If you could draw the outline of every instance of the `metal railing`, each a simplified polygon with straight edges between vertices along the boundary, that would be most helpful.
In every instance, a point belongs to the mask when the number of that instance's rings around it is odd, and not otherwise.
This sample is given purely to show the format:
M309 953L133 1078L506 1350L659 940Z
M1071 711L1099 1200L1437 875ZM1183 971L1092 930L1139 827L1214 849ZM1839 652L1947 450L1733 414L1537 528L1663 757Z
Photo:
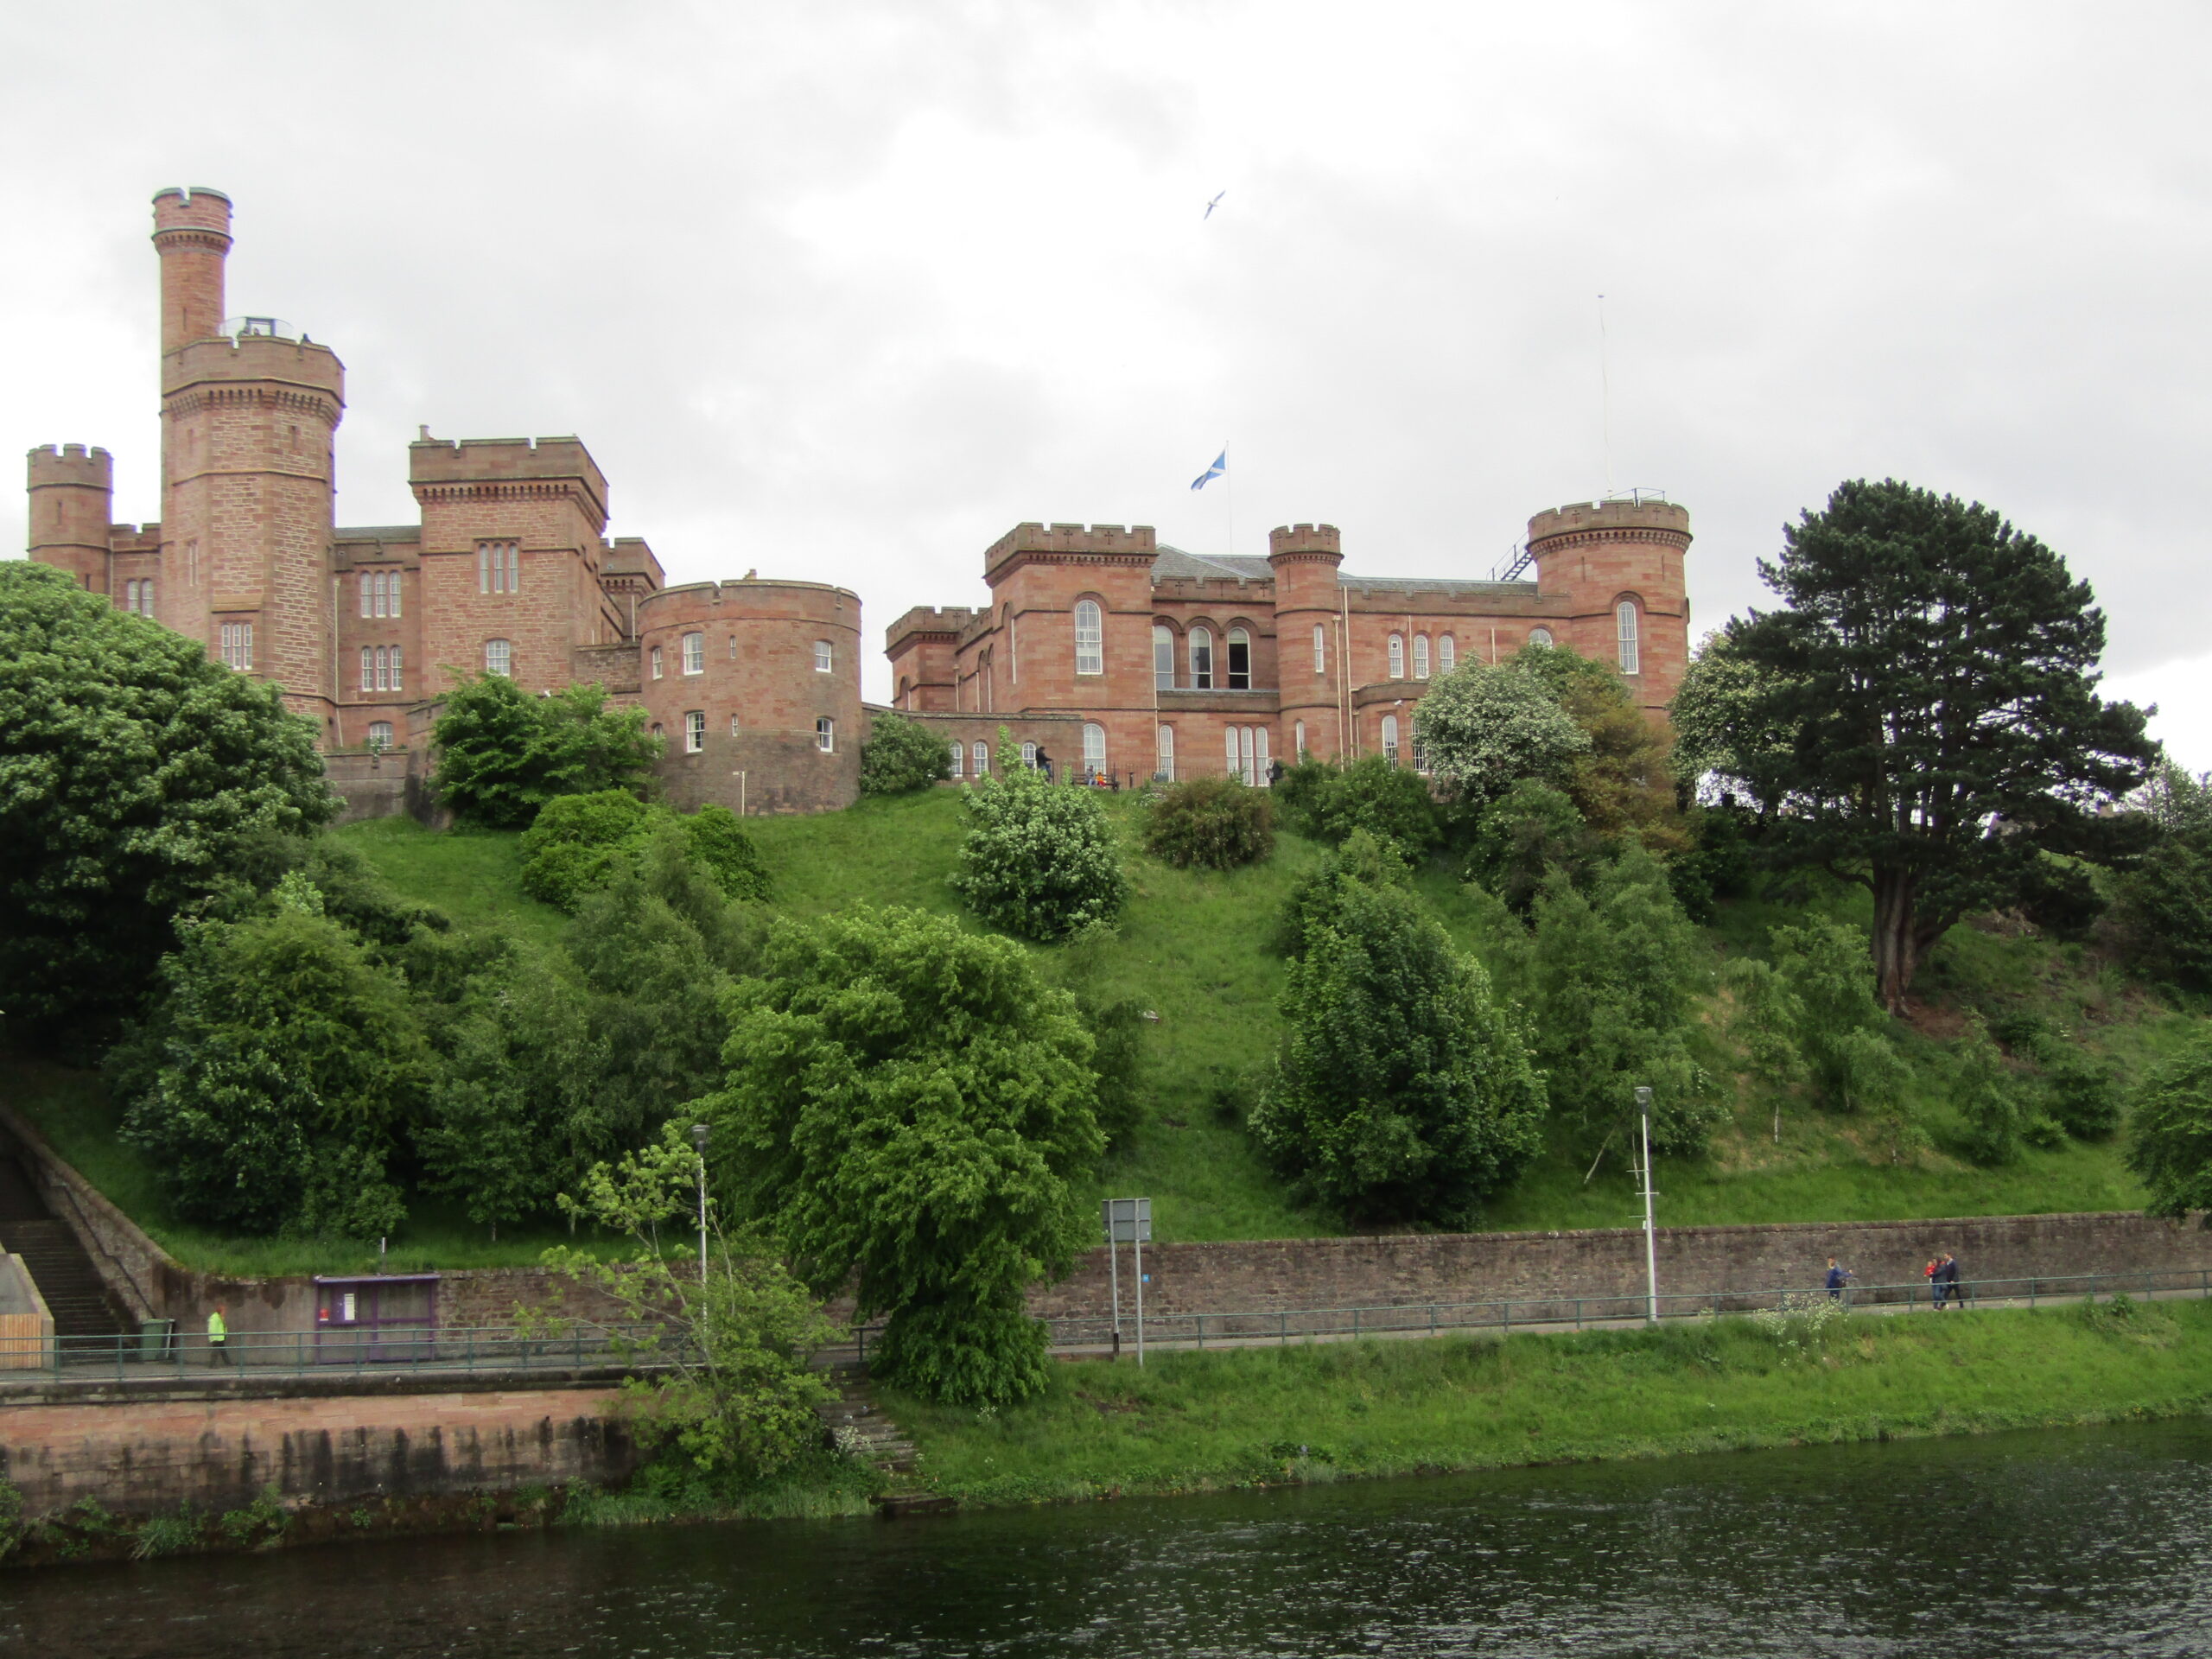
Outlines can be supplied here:
M235 1376L365 1376L395 1373L502 1373L601 1368L652 1369L651 1326L576 1328L557 1334L521 1334L512 1327L410 1327L234 1333L218 1346L196 1332L177 1332L158 1319L137 1333L91 1337L0 1337L0 1391L11 1384L60 1382L93 1384Z

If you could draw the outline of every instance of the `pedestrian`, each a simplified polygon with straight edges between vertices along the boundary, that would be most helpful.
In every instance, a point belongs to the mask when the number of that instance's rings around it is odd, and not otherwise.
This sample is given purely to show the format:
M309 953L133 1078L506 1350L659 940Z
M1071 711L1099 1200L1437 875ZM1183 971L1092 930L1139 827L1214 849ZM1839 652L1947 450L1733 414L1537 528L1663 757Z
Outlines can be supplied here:
M1939 1260L1936 1275L1939 1295L1938 1306L1944 1306L1946 1301L1955 1309L1962 1306L1963 1295L1960 1287L1960 1270L1955 1256L1945 1252Z
M1828 1258L1825 1283L1829 1300L1835 1301L1841 1300L1845 1287L1855 1275L1849 1270L1840 1266L1838 1258L1832 1256Z
M207 1338L210 1357L209 1364L211 1369L219 1364L229 1368L231 1362L227 1351L226 1306L219 1303L209 1314L207 1324Z

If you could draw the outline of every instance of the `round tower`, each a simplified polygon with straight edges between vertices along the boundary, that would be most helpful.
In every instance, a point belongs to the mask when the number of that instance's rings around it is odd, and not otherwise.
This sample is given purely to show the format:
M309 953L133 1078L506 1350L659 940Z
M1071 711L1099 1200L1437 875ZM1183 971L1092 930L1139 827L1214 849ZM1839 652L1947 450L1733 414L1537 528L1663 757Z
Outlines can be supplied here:
M82 588L101 594L107 593L112 488L112 461L106 449L70 444L35 448L29 454L29 553L31 559L68 570Z
M658 772L671 802L688 809L715 802L749 814L840 808L856 799L863 719L860 687L861 606L855 593L826 584L749 579L667 588L639 600L637 607L643 702L665 747Z
M1663 715L1688 664L1689 621L1686 585L1686 554L1692 541L1687 509L1664 501L1578 502L1538 513L1529 521L1527 546L1535 562L1540 590L1546 598L1564 597L1569 607L1559 624L1563 643L1621 670L1637 701L1649 712Z
M327 741L334 740L334 620L328 563L334 518L332 438L343 414L343 366L334 353L273 318L225 319L224 260L230 245L230 201L219 192L167 190L156 196L154 242L162 261L163 498L159 617L171 626L203 640L222 661L283 685L287 706L316 720Z
M1270 531L1268 562L1274 575L1281 729L1278 737L1280 751L1294 762L1302 725L1305 751L1318 758L1334 759L1344 751L1341 666L1344 652L1339 569L1343 558L1340 531L1335 525L1301 524Z

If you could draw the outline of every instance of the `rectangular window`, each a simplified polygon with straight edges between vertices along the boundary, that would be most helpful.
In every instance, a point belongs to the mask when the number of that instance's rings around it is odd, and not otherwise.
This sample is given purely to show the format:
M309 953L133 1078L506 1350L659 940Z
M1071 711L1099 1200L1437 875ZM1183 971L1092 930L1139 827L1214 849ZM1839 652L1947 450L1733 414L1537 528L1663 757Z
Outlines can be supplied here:
M374 662L375 652L372 647L362 647L360 653L360 689L365 692L376 690Z
M518 543L509 541L488 541L479 543L480 592L484 594L516 593L519 590Z
M657 680L664 677L664 659L662 647L655 646L650 650L649 657L651 677Z
M1086 599L1077 601L1074 611L1075 671L1079 675L1103 675L1103 610L1096 601Z
M704 711L694 710L685 713L685 753L697 753L703 751L707 728L707 718Z
M1319 676L1326 672L1325 626L1321 624L1314 624L1313 630L1313 672Z
M251 671L254 664L253 654L252 626L251 622L225 622L219 626L219 649L220 657L226 665L241 671Z
M683 672L687 675L698 675L703 672L703 635L698 632L682 635L682 655Z
M955 780L961 779L963 774L965 750L963 741L955 741L949 745L949 776Z
M394 740L394 728L391 721L372 721L368 728L368 742L372 748L380 750L389 747Z
M364 573L360 578L359 588L360 617L372 618L378 614L375 606L377 594L381 585L381 575L372 573Z
M1447 634L1441 637L1438 643L1438 663L1440 673L1448 675L1454 671L1456 664L1456 652L1455 640L1452 635Z
M395 692L402 691L404 688L402 668L402 648L397 645L390 648L390 689Z
M511 677L512 663L511 642L502 638L486 641L485 652L485 665L486 673L504 677Z
M1430 675L1430 641L1427 636L1416 635L1414 640L1414 671L1416 680L1427 680Z
M1635 675L1640 672L1640 650L1637 609L1633 601L1622 601L1617 607L1618 656L1621 672L1625 675Z
M831 642L818 639L813 645L813 659L814 668L817 672L830 673L834 670L834 651Z
M1248 634L1242 628L1232 630L1227 638L1227 685L1230 690L1244 690L1251 688L1250 645Z
M818 749L824 753L835 753L835 731L834 720L827 716L817 718L817 741Z
M402 571L393 570L385 573L386 592L388 602L388 616L398 619L402 614L401 588L402 585Z

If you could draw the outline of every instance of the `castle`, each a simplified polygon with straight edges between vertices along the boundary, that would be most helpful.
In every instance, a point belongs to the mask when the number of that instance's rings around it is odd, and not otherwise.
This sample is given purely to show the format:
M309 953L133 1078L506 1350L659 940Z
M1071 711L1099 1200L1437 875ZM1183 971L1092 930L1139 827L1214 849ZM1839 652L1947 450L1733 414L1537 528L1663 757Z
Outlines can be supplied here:
M423 804L425 741L442 695L462 675L499 673L540 694L588 682L644 710L664 744L659 781L678 806L718 802L746 812L825 810L855 799L868 718L860 694L861 601L842 587L755 577L670 587L644 539L606 537L607 481L577 438L418 440L409 446L417 524L344 528L334 524L333 436L344 412L344 368L333 351L273 316L226 316L224 286L232 205L219 191L167 189L154 199L161 298L162 519L139 526L112 524L110 454L72 443L30 452L29 553L124 607L192 637L231 667L276 683L288 707L315 722L334 781L355 817ZM1069 776L1116 781L1228 772L1264 784L1274 760L1379 753L1416 766L1410 714L1431 679L1468 660L1495 661L1531 642L1566 644L1618 666L1642 705L1658 717L1687 665L1688 515L1679 505L1639 498L1564 505L1532 518L1524 550L1494 580L1366 577L1344 573L1339 531L1325 524L1274 529L1268 556L1198 556L1160 544L1152 528L1022 523L985 553L986 607L912 609L887 631L895 709L937 730L963 779L990 766L1000 729Z

